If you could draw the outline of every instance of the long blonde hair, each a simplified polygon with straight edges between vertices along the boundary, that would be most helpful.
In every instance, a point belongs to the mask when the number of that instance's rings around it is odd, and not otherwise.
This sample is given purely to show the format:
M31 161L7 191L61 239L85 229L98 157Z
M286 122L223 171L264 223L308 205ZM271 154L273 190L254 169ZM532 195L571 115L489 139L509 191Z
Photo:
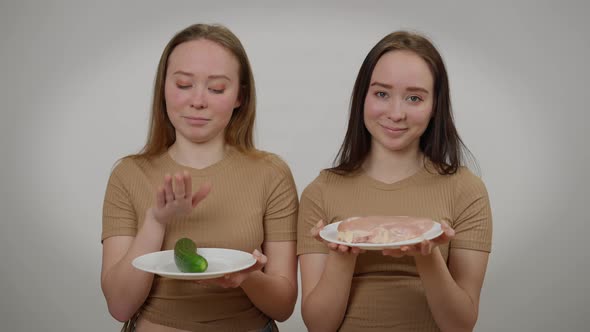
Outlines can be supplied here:
M253 138L254 123L256 110L256 104L255 85L250 63L244 48L238 38L226 27L219 25L196 24L190 26L179 32L168 42L161 56L157 70L155 82L149 132L146 144L138 154L129 156L135 158L149 158L157 156L165 152L176 140L175 130L167 114L164 90L169 56L177 45L190 41L204 39L212 41L226 48L237 58L240 66L239 72L240 88L239 96L240 106L234 110L225 131L225 142L243 152L250 153L256 153Z

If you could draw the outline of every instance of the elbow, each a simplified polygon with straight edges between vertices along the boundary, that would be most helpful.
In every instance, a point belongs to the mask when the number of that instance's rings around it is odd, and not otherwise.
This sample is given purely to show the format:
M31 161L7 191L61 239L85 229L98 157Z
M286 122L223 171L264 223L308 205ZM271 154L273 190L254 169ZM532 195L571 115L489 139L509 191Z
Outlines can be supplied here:
M135 314L135 310L130 309L128 306L118 305L114 303L109 303L107 300L107 305L109 309L109 313L112 317L120 322L125 322L132 318Z
M290 296L288 300L286 301L285 305L285 309L278 312L273 319L279 322L283 322L290 318L292 316L295 306L297 298L297 295L295 291L294 295Z
M129 310L124 310L124 308L117 308L113 305L108 305L108 309L111 316L115 319L120 322L125 322L132 318L132 317L134 313Z
M464 317L465 319L458 323L451 326L448 326L444 328L441 328L441 331L456 332L472 332L474 329L477 322L477 315L476 315L472 317Z
M125 322L132 318L138 308L136 308L128 303L127 304L119 302L114 299L109 299L107 296L106 300L109 313L114 319L120 322Z
M336 324L332 321L328 319L324 316L319 316L315 313L309 308L302 304L301 309L301 313L303 321L306 327L309 332L318 332L337 331L340 325L341 321Z

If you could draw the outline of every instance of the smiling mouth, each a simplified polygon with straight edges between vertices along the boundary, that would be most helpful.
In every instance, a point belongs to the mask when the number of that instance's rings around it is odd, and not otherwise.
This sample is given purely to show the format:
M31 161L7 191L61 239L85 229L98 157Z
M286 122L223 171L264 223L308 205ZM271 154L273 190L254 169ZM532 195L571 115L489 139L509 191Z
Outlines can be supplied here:
M380 126L388 131L396 133L398 133L406 131L409 128L400 128L390 127L380 124Z

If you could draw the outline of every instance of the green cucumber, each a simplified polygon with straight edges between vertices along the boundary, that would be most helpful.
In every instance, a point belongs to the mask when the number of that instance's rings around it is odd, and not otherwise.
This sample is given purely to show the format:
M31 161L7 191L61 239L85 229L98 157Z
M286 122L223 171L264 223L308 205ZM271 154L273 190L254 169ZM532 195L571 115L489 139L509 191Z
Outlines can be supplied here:
M174 250L174 255L175 263L179 270L183 272L195 273L196 272L205 272L208 266L207 260L196 252L196 246L195 242L188 238L181 238L176 242Z

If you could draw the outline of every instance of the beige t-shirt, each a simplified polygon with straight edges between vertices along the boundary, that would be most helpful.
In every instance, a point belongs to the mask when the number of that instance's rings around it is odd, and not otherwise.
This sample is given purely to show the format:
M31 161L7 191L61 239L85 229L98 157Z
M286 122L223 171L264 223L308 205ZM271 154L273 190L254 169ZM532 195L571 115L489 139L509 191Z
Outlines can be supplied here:
M197 243L197 247L211 247L228 248L251 252L255 249L260 249L264 241L296 241L296 230L298 198L294 181L288 166L276 155L265 153L262 157L254 158L230 147L223 160L209 167L198 170L178 164L166 153L151 160L124 158L112 171L106 191L103 210L103 224L102 239L120 235L135 236L144 221L146 210L155 204L155 189L162 185L166 173L173 174L186 169L192 176L193 193L205 182L212 183L212 191L188 216L174 219L167 227L161 251L173 249L175 242L182 237L189 237ZM219 287L207 288L193 282L164 278L155 276L151 291L141 310L141 316L154 323L186 330L199 331L230 331L260 329L269 321L268 317L255 307L241 288L225 289Z
M483 182L466 168L460 168L456 174L448 176L438 174L429 165L410 177L392 184L382 183L362 173L344 177L325 170L302 192L298 222L298 255L313 253L328 253L327 247L310 236L310 230L320 219L330 223L356 216L381 215L427 217L437 221L446 220L456 232L456 236L449 244L440 247L444 259L448 261L449 247L491 252L492 219L488 195ZM429 309L421 282L412 257L395 258L383 256L380 251L368 251L358 256L352 283L348 306L340 331L439 331Z

